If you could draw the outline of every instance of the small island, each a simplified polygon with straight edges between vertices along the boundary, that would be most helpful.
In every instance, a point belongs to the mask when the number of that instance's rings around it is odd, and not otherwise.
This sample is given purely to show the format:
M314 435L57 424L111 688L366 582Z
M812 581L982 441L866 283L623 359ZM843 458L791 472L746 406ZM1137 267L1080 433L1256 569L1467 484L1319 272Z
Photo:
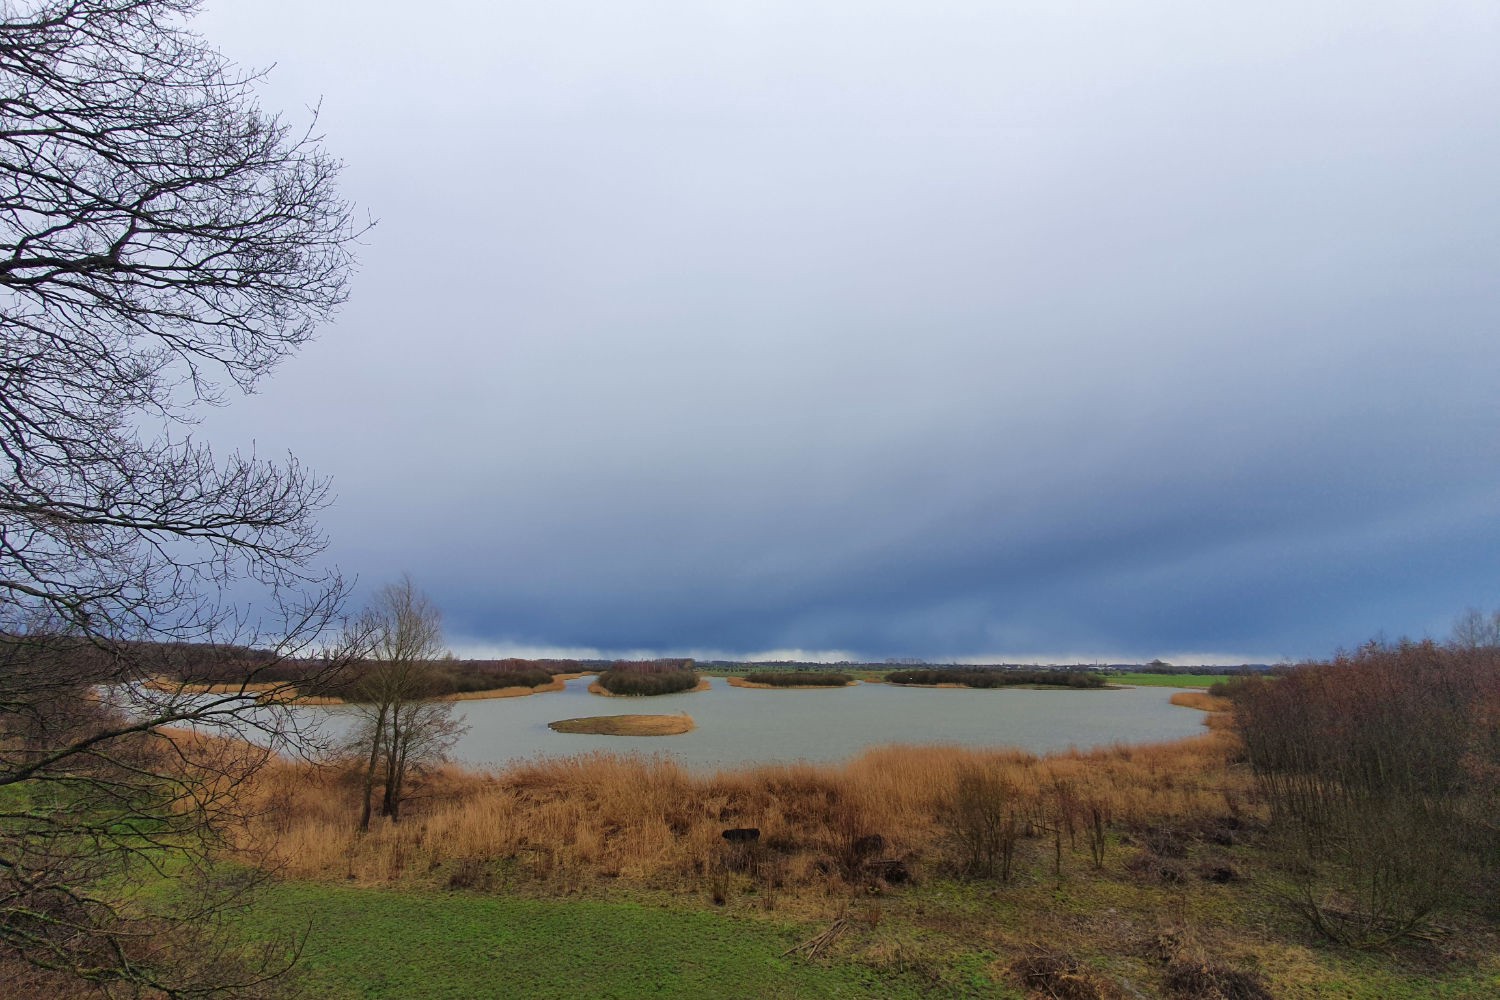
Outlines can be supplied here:
M691 659L679 660L616 661L600 673L588 689L590 693L606 696L625 697L653 696L707 690L710 683L695 671Z
M676 735L688 732L695 728L695 722L689 715L623 715L588 717L563 720L549 723L548 728L559 733L621 736L659 736Z

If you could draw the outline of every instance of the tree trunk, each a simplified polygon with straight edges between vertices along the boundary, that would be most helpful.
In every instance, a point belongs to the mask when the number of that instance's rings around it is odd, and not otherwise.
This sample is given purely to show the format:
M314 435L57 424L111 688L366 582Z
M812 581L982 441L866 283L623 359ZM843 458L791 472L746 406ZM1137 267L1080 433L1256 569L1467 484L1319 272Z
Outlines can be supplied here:
M404 741L399 750L392 782L393 792L391 796L390 810L389 814L393 823L399 821L399 812L404 790L404 780L408 763L408 751L410 740L409 736Z
M400 749L406 738L406 727L401 724L401 709L399 705L392 714L390 738L386 742L385 752L386 766L385 783L381 811L381 816L392 817L396 810L400 770Z
M362 807L359 828L359 832L368 832L371 816L371 798L374 786L376 769L379 761L385 726L386 707L382 705L375 721L370 753L363 784Z

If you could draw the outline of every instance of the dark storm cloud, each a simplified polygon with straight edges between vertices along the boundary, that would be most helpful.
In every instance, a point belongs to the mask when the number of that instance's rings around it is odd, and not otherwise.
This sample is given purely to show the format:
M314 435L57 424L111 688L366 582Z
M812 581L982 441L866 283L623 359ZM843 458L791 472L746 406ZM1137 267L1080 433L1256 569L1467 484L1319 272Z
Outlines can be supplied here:
M1292 4L426 4L419 32L404 7L326 8L220 0L201 27L243 62L279 62L265 99L289 108L324 94L322 128L348 164L347 190L381 219L343 316L257 396L213 415L212 437L289 448L335 478L340 503L326 517L338 563L372 586L408 569L446 611L452 638L469 646L721 651L836 650L871 656L1317 655L1375 633L1441 631L1463 605L1500 603L1494 511L1500 495L1500 421L1495 404L1500 133L1492 107L1500 16L1490 4L1364 5L1357 12Z

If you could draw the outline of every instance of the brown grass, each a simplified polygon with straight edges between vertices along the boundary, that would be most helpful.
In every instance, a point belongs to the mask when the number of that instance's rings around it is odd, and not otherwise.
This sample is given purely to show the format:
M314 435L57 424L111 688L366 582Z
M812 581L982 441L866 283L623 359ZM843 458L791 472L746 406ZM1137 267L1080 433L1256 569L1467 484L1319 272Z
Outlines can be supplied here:
M281 681L246 683L224 683L202 684L179 682L169 678L155 677L144 682L144 686L153 690L166 693L197 694L280 694L294 690L288 682Z
M589 693L606 697L619 698L629 698L654 697L650 695L628 695L618 694L608 691L596 681L591 683L588 689ZM678 694L699 692L709 690L711 686L709 679L705 677L700 679L699 683L694 687L685 691L671 692Z
M859 681L851 681L845 684L823 685L775 685L753 682L737 676L729 676L725 678L729 686L750 689L775 690L822 690L854 686Z
M540 693L564 691L566 681L586 676L583 672L554 675L550 683L533 687L514 687L451 693L435 697L430 700L448 702L519 697ZM331 706L349 704L345 699L336 696L304 695L295 688L282 684L264 686L268 692L266 700L291 701L307 706ZM213 685L201 687L226 687L232 690L238 690L235 686ZM253 685L249 690L256 690Z
M438 701L458 701L518 697L547 692L555 692L564 690L566 681L584 676L584 673L555 674L550 683L529 688L525 687L513 687L447 694L434 699Z
M560 733L623 736L662 736L686 733L696 728L694 720L685 714L673 715L620 715L577 718L548 723L549 728Z
M1172 705L1192 708L1211 713L1229 712L1233 707L1230 699L1212 695L1199 691L1186 691L1172 694L1169 700Z
M943 864L948 837L942 818L960 775L976 767L998 772L1015 791L1015 805L1042 822L1066 788L1070 800L1125 827L1202 823L1242 812L1251 794L1249 775L1227 763L1239 749L1231 734L1212 733L1176 743L1038 756L1022 752L896 746L872 749L842 765L773 764L700 776L666 758L602 753L533 761L490 773L447 768L421 777L402 823L379 825L363 836L356 836L357 786L352 770L278 761L242 787L262 816L237 834L251 842L274 842L275 861L296 877L373 883L441 878L447 867L464 862L513 863L527 876L573 886L622 879L647 887L679 889L724 863L724 828L758 827L780 884L790 889L823 885L852 840L880 833L885 858L899 858L915 871Z
M1196 709L1206 713L1202 723L1213 731L1228 732L1233 730L1234 723L1231 711L1233 703L1230 699L1218 696L1210 695L1202 691L1185 691L1172 694L1169 700L1172 705Z

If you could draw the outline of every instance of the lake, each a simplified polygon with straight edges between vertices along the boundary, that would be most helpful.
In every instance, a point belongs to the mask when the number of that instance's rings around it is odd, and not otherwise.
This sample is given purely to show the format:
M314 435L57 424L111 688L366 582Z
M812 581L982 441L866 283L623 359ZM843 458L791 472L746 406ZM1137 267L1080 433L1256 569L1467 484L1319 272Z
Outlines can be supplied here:
M606 698L587 692L592 676L568 681L565 691L510 698L456 702L455 711L470 727L453 754L461 763L488 767L535 756L561 756L601 750L664 753L696 771L772 761L842 761L873 745L897 743L1019 748L1037 753L1184 738L1205 732L1202 712L1169 704L1175 689L1155 687L1091 690L905 688L886 684L863 684L841 689L765 690L730 687L723 678L712 678L710 690L644 698ZM624 714L677 714L689 713L698 725L692 732L662 738L559 734L546 728L549 722L576 717ZM337 720L340 709L324 709Z

